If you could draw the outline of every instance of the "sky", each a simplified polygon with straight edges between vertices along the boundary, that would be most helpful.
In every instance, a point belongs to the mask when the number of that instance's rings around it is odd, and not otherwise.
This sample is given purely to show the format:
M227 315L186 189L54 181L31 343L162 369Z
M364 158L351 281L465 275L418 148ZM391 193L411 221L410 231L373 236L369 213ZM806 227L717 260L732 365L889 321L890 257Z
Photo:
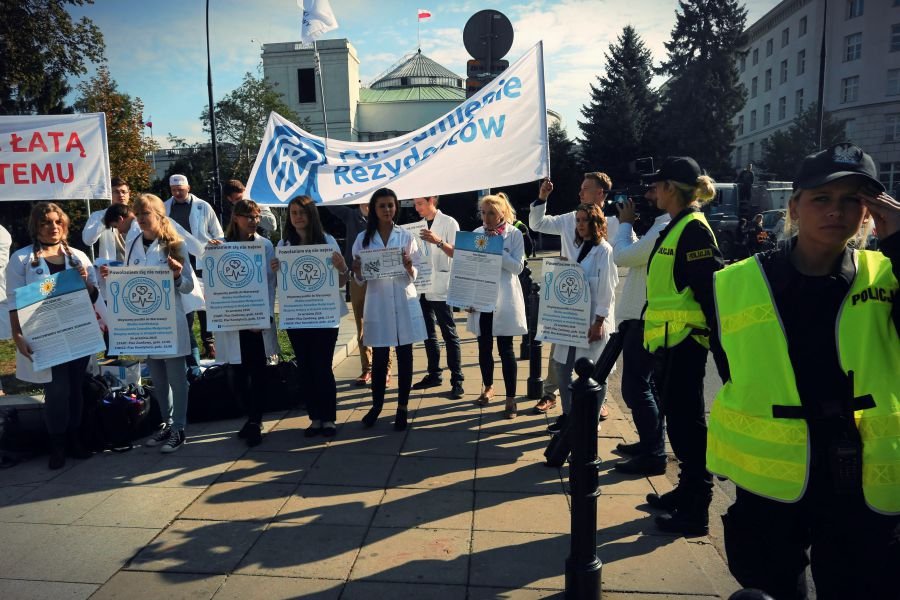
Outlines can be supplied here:
M329 0L339 26L322 39L348 38L357 50L363 84L368 84L406 55L417 51L417 9L424 8L432 13L431 21L420 23L422 53L465 78L467 54L461 37L467 19L483 8L500 10L512 21L515 42L505 58L512 63L526 50L543 39L547 106L561 115L569 137L577 137L580 108L589 101L590 85L604 70L604 55L626 25L633 25L651 52L657 66L665 56L664 45L673 29L678 0L581 0L482 2L465 0L454 2L423 0ZM166 148L168 133L191 142L207 141L198 116L208 101L204 0L95 0L95 4L70 10L74 17L88 16L103 32L109 69L120 90L145 102L145 120L152 120L154 139ZM210 45L215 101L219 100L239 85L246 71L261 75L261 45L267 43L298 41L301 12L295 0L210 0ZM779 0L747 0L748 26L776 5Z

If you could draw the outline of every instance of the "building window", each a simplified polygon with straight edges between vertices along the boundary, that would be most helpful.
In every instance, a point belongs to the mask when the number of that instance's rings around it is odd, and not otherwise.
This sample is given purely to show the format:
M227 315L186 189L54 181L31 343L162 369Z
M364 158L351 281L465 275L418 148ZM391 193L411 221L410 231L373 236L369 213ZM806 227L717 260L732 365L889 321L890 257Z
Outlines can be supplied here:
M766 41L766 57L768 57L772 55L774 46L772 38Z
M298 102L302 104L305 103L316 103L316 95L315 72L313 68L303 68L297 70L298 80Z
M751 141L748 145L748 156L747 158L748 162L752 162L755 158L755 143Z
M737 134L739 135L743 135L744 133L744 116L741 114L738 118Z
M880 181L892 195L896 195L897 188L900 187L900 162L880 163Z
M738 146L735 150L735 163L734 163L736 168L740 168L743 164L742 157L742 147Z
M900 51L900 24L894 24L891 28L890 52Z
M790 40L790 32L789 28L785 28L782 32L781 41L781 47L785 47L789 44Z
M786 97L779 97L778 106L778 121L786 119Z
M756 110L752 110L750 114L750 131L752 131L756 130L757 126L757 112Z
M804 96L803 89L798 89L795 93L795 114L800 114L803 110L803 106Z
M853 76L851 77L843 78L841 81L841 103L846 103L858 101L859 83L859 76Z
M764 82L764 91L767 91L771 90L772 84L772 72L770 68L765 71Z
M780 66L780 83L786 83L788 76L788 62L786 58L785 60L781 61Z
M757 77L753 77L751 81L751 98L755 98L757 96L758 90L758 79Z
M900 95L900 69L890 69L887 73L887 88L886 95L891 96Z
M740 65L740 71L741 73L745 72L746 66L746 55L741 55L739 63Z
M799 24L798 37L804 36L807 32L807 17L805 16L800 19Z
M845 37L845 44L844 61L847 62L860 59L861 57L862 37L862 33L855 33Z
M752 55L752 65L755 66L758 64L759 56L759 50L758 48L753 50Z
M900 141L900 114L890 114L886 116L886 128L884 142L893 142Z
M849 19L862 16L864 11L864 0L846 0L847 4L846 11L846 18Z
M766 126L770 124L771 120L771 108L770 104L765 104L763 111L763 125Z
M797 65L796 72L797 70L797 75L801 75L805 73L805 64L806 54L805 50L800 50L797 55Z

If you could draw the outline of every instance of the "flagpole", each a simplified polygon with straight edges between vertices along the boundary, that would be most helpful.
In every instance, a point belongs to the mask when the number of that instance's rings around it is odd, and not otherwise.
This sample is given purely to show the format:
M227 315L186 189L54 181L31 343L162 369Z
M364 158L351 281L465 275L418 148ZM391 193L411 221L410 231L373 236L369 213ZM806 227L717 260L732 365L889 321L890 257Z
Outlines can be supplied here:
M319 53L317 47L317 41L314 39L313 41L315 68L319 78L321 96L322 98L322 112L326 144L329 137L326 107L326 103L324 82L322 76L322 72Z

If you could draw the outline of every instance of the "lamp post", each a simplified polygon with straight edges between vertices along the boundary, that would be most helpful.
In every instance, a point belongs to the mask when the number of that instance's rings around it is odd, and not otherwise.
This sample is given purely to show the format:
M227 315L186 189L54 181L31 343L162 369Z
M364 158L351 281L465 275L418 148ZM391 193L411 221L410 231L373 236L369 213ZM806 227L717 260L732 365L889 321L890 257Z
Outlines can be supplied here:
M209 22L209 0L206 0L206 40L208 83L209 116L211 135L211 145L213 164L212 180L213 188L213 205L218 204L220 216L222 212L220 179L219 178L219 163L217 147L216 125L215 110L213 96L213 90L210 47Z

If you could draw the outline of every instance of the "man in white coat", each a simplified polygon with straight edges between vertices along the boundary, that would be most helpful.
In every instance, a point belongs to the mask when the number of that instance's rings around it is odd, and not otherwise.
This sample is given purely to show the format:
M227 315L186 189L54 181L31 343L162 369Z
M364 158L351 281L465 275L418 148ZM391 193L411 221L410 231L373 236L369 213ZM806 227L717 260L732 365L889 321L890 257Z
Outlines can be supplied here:
M456 220L438 209L438 196L414 198L414 205L417 212L426 222L427 227L421 230L420 237L423 241L434 246L427 254L432 268L432 286L419 296L428 336L425 342L425 346L428 365L427 373L422 380L413 385L413 389L424 389L440 386L442 382L442 371L440 365L440 349L436 335L435 319L440 328L447 352L447 365L451 372L451 399L461 399L464 394L460 342L451 308L446 303L449 284L451 260L447 243L452 247L455 243L455 237L460 228Z
M541 233L561 236L561 257L574 261L578 256L578 247L575 243L575 224L576 210L560 215L546 215L547 203L553 188L552 182L547 179L542 182L537 200L532 204L529 216L529 227L533 230ZM600 172L586 172L579 191L579 199L581 203L598 205L602 212L608 193L612 186L612 181L607 174ZM543 413L556 406L555 391L558 387L555 375L556 369L551 358L548 364L548 372L544 382L543 396L534 408L535 412ZM618 228L618 221L616 217L607 217L607 239L614 239ZM608 417L608 410L605 405L601 409L601 419ZM550 348L552 357L554 348Z
M102 209L91 213L82 231L82 239L85 245L90 246L99 241L98 263L106 264L110 261L124 261L125 243L132 232L136 234L141 232L136 222L132 222L131 229L123 234L117 229L107 227L104 223L104 219L107 209ZM124 180L115 176L111 181L112 195L111 206L117 204L130 205L130 187Z
M267 237L278 229L278 221L268 206L258 205L260 220L258 224L258 232ZM223 196L233 208L234 204L243 199L246 191L244 184L238 180L231 179L225 182L222 187Z
M202 258L205 247L211 239L220 239L224 237L224 233L211 205L190 192L190 186L186 176L179 174L171 175L169 182L172 195L165 203L167 216L190 234L184 238L185 245L190 255L190 261L198 282L202 283L202 263L198 269L198 260ZM206 329L206 311L197 310L205 352L208 358L215 358L215 337ZM196 360L196 340L191 332L192 357ZM190 331L192 332L194 316L194 312L189 312L187 316ZM188 361L190 366L194 366L190 357Z

